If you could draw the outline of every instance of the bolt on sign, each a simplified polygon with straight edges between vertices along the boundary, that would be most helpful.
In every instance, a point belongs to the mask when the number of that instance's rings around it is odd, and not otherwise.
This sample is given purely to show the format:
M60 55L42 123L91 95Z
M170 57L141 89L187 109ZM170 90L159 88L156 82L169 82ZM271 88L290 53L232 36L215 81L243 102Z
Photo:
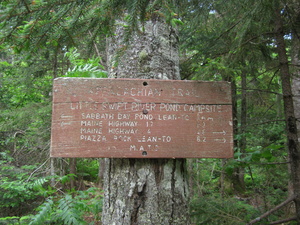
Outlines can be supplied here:
M231 90L229 82L213 82L165 80L120 79L78 78L56 78L53 84L53 109L52 118L51 157L87 157L128 158L228 158L233 156L233 132Z

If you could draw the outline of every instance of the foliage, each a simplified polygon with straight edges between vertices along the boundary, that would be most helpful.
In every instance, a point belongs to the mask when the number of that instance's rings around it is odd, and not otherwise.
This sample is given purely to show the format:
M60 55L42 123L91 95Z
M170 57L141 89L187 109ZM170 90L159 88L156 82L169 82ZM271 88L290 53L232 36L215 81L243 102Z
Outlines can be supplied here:
M86 219L92 220L93 222L99 221L101 210L102 212L101 198L101 194L99 193L97 188L91 188L85 191L78 191L74 197L70 194L66 194L63 196L56 199L50 196L38 209L38 213L32 217L32 221L28 224L47 224L51 223L60 224L68 224L72 225L81 224L87 224Z
M38 103L45 103L49 101L49 93L51 89L51 79L52 77L47 74L44 76L40 76L39 71L33 70L31 66L35 66L35 63L30 60L16 59L10 63L9 61L11 56L0 65L1 77L0 75L1 82L1 86L0 97L2 106L1 108L17 107L21 107L27 104ZM22 76L23 72L27 76Z
M68 224L72 225L85 224L96 224L100 220L100 216L102 209L102 196L98 189L94 187L84 191L79 191L62 195L57 197L53 196L47 197L45 201L41 205L36 208L38 214L34 215L30 214L26 216L16 217L18 216L10 217L6 217L0 218L0 224L54 224Z
M107 77L107 73L104 69L104 67L99 64L100 59L98 58L89 58L86 60L79 58L80 54L76 48L72 48L70 51L65 53L65 57L68 58L73 68L69 68L65 75L67 77L83 77L102 78Z
M36 173L38 165L26 165L19 168L15 167L12 163L14 159L7 154L2 152L1 156L0 165L1 174L0 179L0 218L0 224L14 224L19 223L24 224L42 224L47 223L50 221L56 224L86 224L85 220L90 221L98 221L100 216L99 214L102 210L101 199L101 194L98 188L92 187L85 191L72 191L60 196L59 190L49 185L51 180L55 178L57 185L63 185L69 182L72 177L74 177L74 174L68 174L62 177L42 177L37 173ZM25 213L29 213L37 206L38 213L34 215L21 216ZM17 216L14 217L6 217L10 213ZM46 198L43 204L39 205L44 198Z
M15 53L19 53L22 51L33 51L39 48L60 48L72 46L77 40L73 35L91 32L96 31L91 35L93 40L100 30L105 31L110 23L110 21L105 18L101 17L102 13L102 8L98 7L94 7L101 1L82 1L78 4L74 1L67 2L55 0L50 2L46 1L34 1L30 2L26 1L1 1L0 8L1 13L0 22L0 28L2 31L0 39L8 43L12 43L11 47ZM93 15L99 15L96 17Z
M208 196L201 196L201 199L193 199L191 203L191 214L192 222L197 225L204 224L216 225L223 224L233 225L246 224L247 221L254 217L259 215L259 211L253 207L249 205L246 201L242 200L238 200L233 198L223 198L219 196L215 195L216 196L212 195Z
M269 209L264 208L256 203L263 201L269 201L264 203L268 205L270 200L273 201L277 198L276 195L271 195L270 199L266 199L260 198L264 195L253 195L252 198L247 197L243 198L236 196L234 198L227 196L221 196L217 194L208 195L202 196L192 199L191 204L191 219L193 224L205 224L216 225L223 224L234 225L247 224L251 220L260 216L261 214ZM268 224L272 221L280 220L281 218L289 215L289 211L285 208L258 222L257 224Z
M97 159L93 159L83 158L77 160L77 174L78 176L83 178L86 182L87 181L93 182L98 180L99 165L99 161Z
M54 191L51 189L45 189L45 186L50 178L37 176L36 174L29 174L36 169L38 165L28 165L20 167L15 167L11 162L13 161L12 158L5 153L2 152L2 156L0 162L0 169L1 173L0 178L0 207L1 215L8 209L14 208L16 212L15 216L21 213L17 211L27 211L34 208L38 204L38 200L40 196L46 196L52 193Z

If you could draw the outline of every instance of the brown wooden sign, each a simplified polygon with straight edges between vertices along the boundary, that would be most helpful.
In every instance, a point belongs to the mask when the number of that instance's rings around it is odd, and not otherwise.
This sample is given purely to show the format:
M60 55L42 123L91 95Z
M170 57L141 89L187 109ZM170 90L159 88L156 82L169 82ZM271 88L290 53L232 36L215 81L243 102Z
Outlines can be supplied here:
M51 152L51 157L97 157L120 158L228 158L233 156L233 136L231 95L230 84L226 82L213 82L191 81L121 79L68 78L58 78L54 80L53 93Z

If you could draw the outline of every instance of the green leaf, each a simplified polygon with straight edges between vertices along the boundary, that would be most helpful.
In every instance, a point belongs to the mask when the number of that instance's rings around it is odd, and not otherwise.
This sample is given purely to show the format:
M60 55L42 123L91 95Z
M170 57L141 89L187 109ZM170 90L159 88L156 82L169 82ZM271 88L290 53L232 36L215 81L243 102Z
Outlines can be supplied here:
M171 20L171 24L172 26L183 25L184 23L179 19L174 18L172 19Z

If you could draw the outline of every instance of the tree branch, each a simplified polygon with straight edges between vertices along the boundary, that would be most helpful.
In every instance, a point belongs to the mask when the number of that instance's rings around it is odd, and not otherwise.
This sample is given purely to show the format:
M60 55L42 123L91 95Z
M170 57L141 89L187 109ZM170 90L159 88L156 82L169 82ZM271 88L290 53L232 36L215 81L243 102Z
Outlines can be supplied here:
M251 162L251 164L262 165L274 165L289 164L290 162L291 161L288 161L284 162L277 162L263 163Z
M263 214L259 217L258 217L255 219L249 222L247 225L251 225L255 223L260 221L274 212L286 205L295 199L297 196L298 195L294 194L292 195L287 199L283 202L278 205L272 209Z
M295 220L297 220L297 217L295 216L293 217L291 217L286 219L275 221L268 224L272 225L279 224L283 224L283 223Z
M33 171L27 179L26 182L28 182L35 172L39 170L41 168L47 163L50 158L50 156L46 161Z
M266 124L274 122L283 122L286 120L282 119L277 119L279 120L270 120L259 123L249 124L246 126L254 126Z
M31 11L28 6L24 0L22 0L22 1L25 6L28 13L32 12Z
M252 88L248 88L244 90L249 91L255 91L269 93L278 95L282 95L282 93L272 91L259 89ZM237 88L238 90L242 90L242 88Z

